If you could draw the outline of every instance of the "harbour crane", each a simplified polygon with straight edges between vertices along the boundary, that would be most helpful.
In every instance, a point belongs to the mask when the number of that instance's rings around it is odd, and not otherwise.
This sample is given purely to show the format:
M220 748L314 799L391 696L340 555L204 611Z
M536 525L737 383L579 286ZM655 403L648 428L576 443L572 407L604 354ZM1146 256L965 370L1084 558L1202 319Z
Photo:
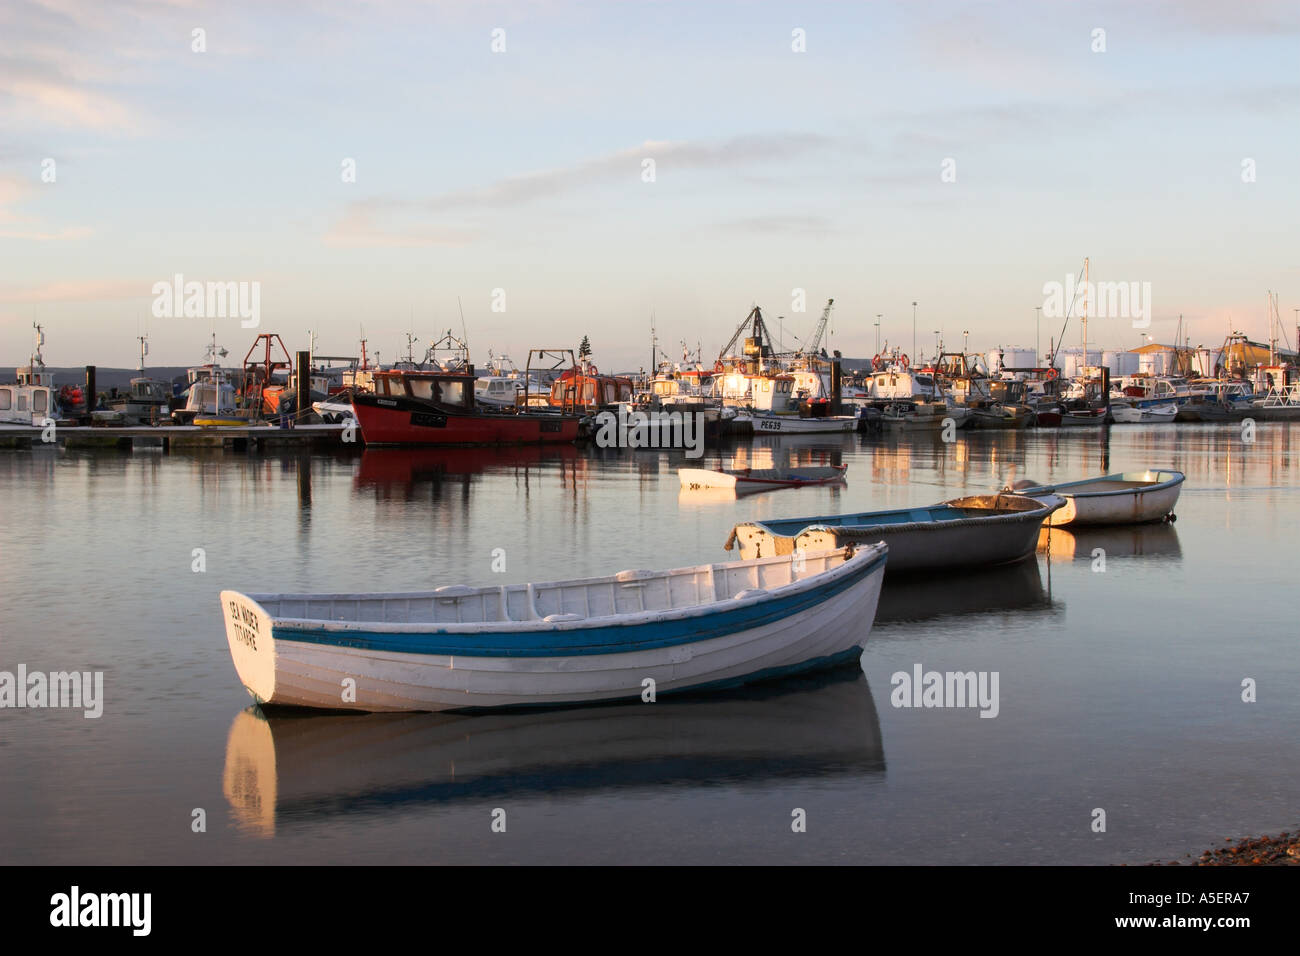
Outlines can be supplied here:
M750 335L745 338L744 353L747 358L756 359L768 357L773 353L770 344L772 339L763 320L760 308L756 305L740 324L731 338L719 353L718 363L724 362L747 329L750 329Z
M817 326L808 343L795 354L802 356L816 355L819 349L821 341L827 328L834 301L832 297L828 301Z

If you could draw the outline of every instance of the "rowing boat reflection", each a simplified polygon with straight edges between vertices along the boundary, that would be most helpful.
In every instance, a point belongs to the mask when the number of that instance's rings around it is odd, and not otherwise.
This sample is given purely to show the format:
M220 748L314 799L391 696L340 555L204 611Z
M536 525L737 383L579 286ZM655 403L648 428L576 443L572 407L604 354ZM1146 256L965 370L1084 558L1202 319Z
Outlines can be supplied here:
M1171 523L1126 526L1083 528L1072 530L1044 527L1039 534L1038 553L1049 553L1053 560L1088 560L1093 558L1097 549L1103 550L1107 560L1118 558L1147 557L1180 561L1182 557L1181 547L1175 528Z
M1034 559L1005 565L960 572L934 573L913 573L887 577L882 589L876 616L876 625L914 621L922 621L951 616L995 611L1048 609L1052 607L1050 594L1044 587L1038 560ZM877 639L877 633L873 631L873 640Z
M868 683L860 668L854 667L706 696L665 698L654 703L464 716L442 714L266 715L253 706L236 715L228 736L223 788L238 827L256 835L273 836L277 826L316 822L334 817L386 813L506 796L665 787L754 786L775 780L884 773L885 763L878 718Z

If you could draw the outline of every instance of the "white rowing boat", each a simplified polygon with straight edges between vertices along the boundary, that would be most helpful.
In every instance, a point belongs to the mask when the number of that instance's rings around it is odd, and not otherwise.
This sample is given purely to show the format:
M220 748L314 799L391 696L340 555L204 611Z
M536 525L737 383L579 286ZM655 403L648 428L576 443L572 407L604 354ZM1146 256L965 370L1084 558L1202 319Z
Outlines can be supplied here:
M1066 506L1054 512L1047 521L1049 526L1138 524L1171 518L1185 477L1181 472L1149 470L1117 474L1053 485L1043 485L1027 480L1017 482L1006 489L1030 497L1058 496L1066 499Z
M1178 405L1172 402L1148 406L1141 406L1116 402L1111 404L1111 411L1115 424L1152 424L1169 423L1174 421L1179 411Z
M880 544L803 555L799 561L778 557L659 571L626 571L605 577L548 583L485 587L447 586L429 592L386 594L220 594L228 641L239 679L261 704L359 711L432 711L640 700L649 687L657 694L731 686L855 659L868 636L878 600L888 547Z
M738 495L779 488L822 485L844 481L847 465L817 466L787 468L714 470L683 468L678 470L681 488L692 491L708 489L719 489L732 491Z

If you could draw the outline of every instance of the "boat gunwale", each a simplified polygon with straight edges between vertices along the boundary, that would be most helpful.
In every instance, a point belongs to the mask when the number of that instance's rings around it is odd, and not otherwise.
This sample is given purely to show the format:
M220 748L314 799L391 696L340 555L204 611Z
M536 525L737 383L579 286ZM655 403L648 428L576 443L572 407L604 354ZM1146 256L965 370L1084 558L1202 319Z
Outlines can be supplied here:
M1073 492L1070 488L1107 481L1126 481L1121 473L1059 484L1040 486L1018 489L1018 493L1031 497L1054 495L1075 498L1096 498L1126 495L1141 495L1178 486L1185 481L1185 474L1174 470L1150 469L1144 473L1167 474L1173 477L1137 487L1119 488L1111 490L1083 491Z
M865 577L886 560L889 547L883 542L851 545L856 552L839 566L772 589L745 589L757 592L683 607L583 617L576 620L548 621L543 619L467 622L393 622L378 620L338 621L329 619L281 617L266 610L263 602L304 601L394 600L455 598L494 594L511 585L472 588L473 594L441 595L434 591L417 592L262 594L234 592L255 603L267 614L274 630L349 632L396 634L504 634L580 630L624 626L628 627L705 617L784 598L795 597L818 588L834 585L847 577ZM650 572L652 577L667 576L676 571L701 571L750 564L788 564L788 555ZM534 590L577 585L639 583L647 578L619 581L616 574L602 577L530 584ZM805 558L836 554L846 549L842 547L808 554ZM529 588L528 582L513 587Z
M914 521L896 524L851 524L829 525L818 522L818 518L804 519L779 519L776 523L784 524L807 520L814 523L805 525L792 535L775 531L767 522L754 521L741 523L733 527L732 540L738 528L749 526L759 528L773 537L794 538L807 531L851 532L855 534L886 533L927 530L943 530L977 525L983 527L993 523L1005 524L1033 518L1041 522L1068 503L1063 497L1046 493L1037 497L1018 493L1002 493L1007 496L1032 498L1042 503L1042 507L1012 512L992 512L986 516L957 518L945 520ZM952 502L966 500L971 497L990 497L977 495L959 498L918 509L897 509L876 514L891 514L905 511L932 510L938 507L952 507ZM1049 504L1048 498L1056 498L1055 503ZM831 516L821 516L822 521Z

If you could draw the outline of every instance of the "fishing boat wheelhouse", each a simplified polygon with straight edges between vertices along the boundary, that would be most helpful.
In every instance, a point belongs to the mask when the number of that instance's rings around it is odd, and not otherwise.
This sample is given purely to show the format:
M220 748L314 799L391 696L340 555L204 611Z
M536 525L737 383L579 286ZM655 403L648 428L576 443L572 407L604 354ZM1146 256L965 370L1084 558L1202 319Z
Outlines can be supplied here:
M576 415L484 406L476 401L473 366L455 370L393 369L373 372L375 392L354 394L353 408L366 444L456 444L479 445L551 442L571 442L577 438L580 418Z
M633 397L633 383L629 378L601 374L594 365L586 364L567 369L551 383L549 405L558 408L578 408L586 411L607 408L621 402L631 402Z
M41 425L46 418L54 418L53 411L55 404L51 373L29 367L16 369L16 383L0 385L0 423L31 425Z
M46 419L58 419L59 406L54 388L53 374L47 371L40 350L45 341L41 326L34 324L35 342L28 366L15 368L16 382L0 385L0 423L42 426ZM80 399L80 389L76 395Z

